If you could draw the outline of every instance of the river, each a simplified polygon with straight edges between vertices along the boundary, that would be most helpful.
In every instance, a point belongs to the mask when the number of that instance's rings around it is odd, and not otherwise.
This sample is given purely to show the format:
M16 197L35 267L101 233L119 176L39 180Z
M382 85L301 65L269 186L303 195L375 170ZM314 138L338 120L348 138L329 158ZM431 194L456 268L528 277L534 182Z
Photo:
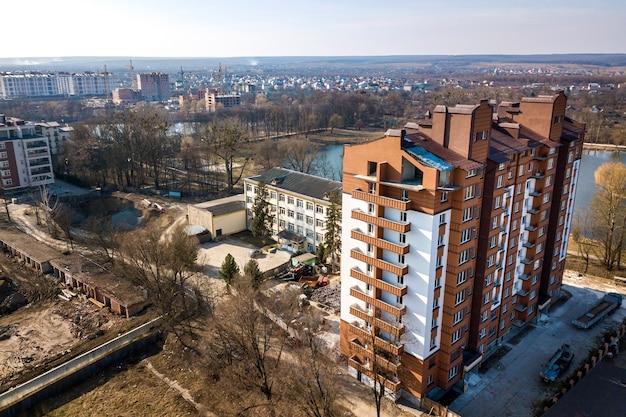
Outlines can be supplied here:
M626 164L626 152L584 150L581 162L577 192L574 209L577 213L579 208L587 207L596 189L594 178L594 172L600 165L607 162L618 161ZM337 181L341 181L341 174L343 145L327 145L320 148L316 157L315 174Z

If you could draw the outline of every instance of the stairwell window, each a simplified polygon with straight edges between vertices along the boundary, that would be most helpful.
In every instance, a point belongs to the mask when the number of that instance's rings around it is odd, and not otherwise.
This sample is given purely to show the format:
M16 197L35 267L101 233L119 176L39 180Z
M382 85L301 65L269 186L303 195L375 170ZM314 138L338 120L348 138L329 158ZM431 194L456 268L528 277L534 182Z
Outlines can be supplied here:
M476 190L476 185L470 185L465 188L465 194L464 199L467 200L474 198Z
M463 310L462 310L455 312L453 319L453 325L455 325L462 321L463 317Z
M439 215L439 225L442 225L446 223L446 213L443 213Z
M450 380L454 378L458 373L458 365L455 366L449 370L448 380Z
M473 207L467 207L469 208L465 208L463 212L463 216L462 220L463 222L468 221L473 218Z
M375 183L368 183L368 193L371 194L375 194Z
M459 253L459 265L466 263L469 259L469 252L468 250L464 250Z
M455 305L458 305L465 301L465 297L466 295L464 290L463 290L459 292L458 292L455 297Z

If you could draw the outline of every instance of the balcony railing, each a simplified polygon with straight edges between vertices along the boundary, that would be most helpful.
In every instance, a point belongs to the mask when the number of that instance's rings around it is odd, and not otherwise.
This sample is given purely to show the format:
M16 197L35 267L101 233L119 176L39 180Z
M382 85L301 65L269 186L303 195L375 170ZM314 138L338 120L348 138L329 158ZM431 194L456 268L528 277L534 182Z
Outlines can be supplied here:
M517 292L517 296L518 295L522 297L526 297L529 293L528 291L523 289L519 289Z
M395 296L403 296L407 294L408 290L406 285L397 285L386 282L381 279L377 279L373 277L367 275L362 272L357 268L353 267L350 271L350 276L373 286L382 290L390 293Z
M368 223L401 233L406 233L410 231L410 223L398 222L364 213L364 212L358 209L354 209L352 212L352 218L358 220L364 221Z
M532 178L540 179L543 178L545 174L543 172L537 171L531 175L531 179Z
M400 264L395 264L390 262L375 258L371 256L365 254L358 249L352 249L350 255L352 258L372 265L383 270L390 272L395 275L406 275L408 272L408 265Z
M406 313L406 306L402 305L393 305L385 302L379 299L374 298L366 294L357 287L355 286L350 289L350 295L360 300L370 304L378 308L396 316L396 317L400 317Z
M352 194L352 198L387 207L403 211L407 211L410 201L404 201L388 197L371 194L358 190L353 190Z
M538 197L542 195L542 194L541 190L533 190L528 194L533 197Z
M374 317L373 313L370 311L366 311L357 304L350 305L350 314L363 320L371 324L380 329L393 335L394 337L399 338L405 332L405 328L404 324L396 322L395 323L391 323L378 317Z
M386 240L378 238L373 237L366 234L359 230L351 230L351 236L352 238L366 243L371 244L384 250L390 251L394 253L401 254L405 254L409 252L410 246L405 243L396 243Z

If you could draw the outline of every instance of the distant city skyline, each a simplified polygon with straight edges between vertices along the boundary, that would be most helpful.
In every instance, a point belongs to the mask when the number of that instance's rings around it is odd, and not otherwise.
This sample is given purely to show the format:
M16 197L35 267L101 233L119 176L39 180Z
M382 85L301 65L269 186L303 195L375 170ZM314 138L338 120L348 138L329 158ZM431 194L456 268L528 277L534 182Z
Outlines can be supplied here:
M218 2L194 0L167 2L163 0L99 0L94 2L31 0L26 8L5 15L1 31L8 39L0 50L0 58L95 56L162 57L247 57L302 56L440 55L606 53L626 53L626 3L622 0L558 0L528 1L514 4L484 0L438 2L418 0L389 0L384 2L367 0L296 2L281 0L256 1L236 0Z

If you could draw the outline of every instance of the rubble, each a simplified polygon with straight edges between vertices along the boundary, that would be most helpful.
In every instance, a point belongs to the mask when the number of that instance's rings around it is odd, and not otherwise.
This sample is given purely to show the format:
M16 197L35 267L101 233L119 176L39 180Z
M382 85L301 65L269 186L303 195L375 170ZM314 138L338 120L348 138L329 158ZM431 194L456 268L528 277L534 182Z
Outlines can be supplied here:
M311 296L311 300L317 302L323 306L327 307L331 310L336 314L338 314L340 310L341 288L341 284L339 281L337 284L324 286L319 288L314 291Z

